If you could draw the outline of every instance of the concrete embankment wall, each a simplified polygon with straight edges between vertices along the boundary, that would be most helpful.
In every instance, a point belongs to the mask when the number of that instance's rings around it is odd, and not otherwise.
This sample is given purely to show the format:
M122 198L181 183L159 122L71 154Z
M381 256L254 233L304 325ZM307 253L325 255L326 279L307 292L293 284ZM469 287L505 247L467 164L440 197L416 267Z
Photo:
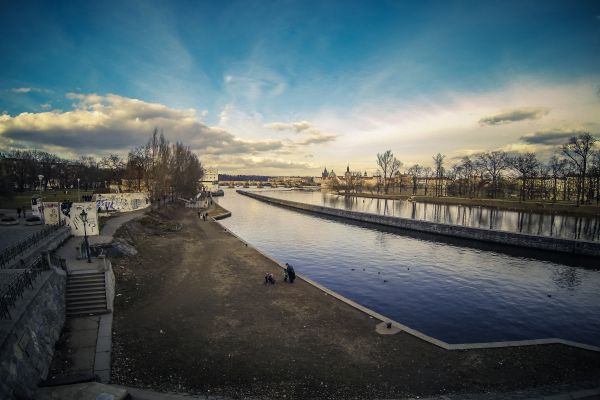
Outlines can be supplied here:
M10 312L15 316L14 320L1 322L7 325L0 340L0 398L4 399L21 398L32 398L39 382L47 377L48 372L53 356L55 344L59 337L65 321L65 307L66 274L63 270L52 269L37 278L35 287L22 296L23 309Z
M280 199L275 199L252 192L237 190L238 193L269 203L314 213L361 222L397 228L480 241L550 251L589 256L600 257L600 243L596 242L573 240L539 236L469 227L387 216L338 209L301 203Z

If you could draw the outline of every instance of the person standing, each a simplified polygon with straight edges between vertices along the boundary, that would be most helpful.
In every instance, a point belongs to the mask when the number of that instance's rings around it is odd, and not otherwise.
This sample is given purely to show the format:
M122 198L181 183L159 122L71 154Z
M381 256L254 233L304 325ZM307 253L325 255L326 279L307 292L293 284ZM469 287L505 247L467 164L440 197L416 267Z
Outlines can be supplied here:
M296 277L294 268L290 265L286 263L286 269L290 284L291 283L293 283Z
M20 207L18 207L17 210L18 218L21 218L21 211L22 211Z

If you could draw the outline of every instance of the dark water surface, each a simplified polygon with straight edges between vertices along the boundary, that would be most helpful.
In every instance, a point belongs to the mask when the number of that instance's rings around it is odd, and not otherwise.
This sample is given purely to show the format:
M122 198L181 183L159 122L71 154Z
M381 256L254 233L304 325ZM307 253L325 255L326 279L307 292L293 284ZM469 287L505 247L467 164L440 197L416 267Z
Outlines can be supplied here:
M342 209L383 215L474 227L488 229L492 229L563 238L600 241L600 218L594 217L587 217L565 216L501 210L487 207L434 204L401 200L394 200L348 197L320 191L314 192L292 190L271 190L264 191L264 195L303 203Z
M411 237L396 233L334 221L270 205L238 194L233 190L226 190L219 203L233 213L232 217L221 221L223 225L262 251L281 262L292 263L298 272L347 297L390 318L450 343L501 341L556 337L600 346L600 270L579 266L576 258L570 265L501 253ZM263 271L257 271L256 279L262 280Z

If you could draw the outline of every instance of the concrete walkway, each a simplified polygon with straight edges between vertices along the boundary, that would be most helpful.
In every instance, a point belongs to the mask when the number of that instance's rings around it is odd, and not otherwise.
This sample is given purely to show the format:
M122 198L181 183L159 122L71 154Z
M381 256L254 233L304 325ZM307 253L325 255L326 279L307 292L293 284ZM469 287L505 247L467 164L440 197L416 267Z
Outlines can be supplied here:
M111 311L106 314L67 318L60 341L64 346L56 353L52 363L51 372L47 380L47 384L56 385L95 380L97 378L102 382L106 383L110 381L110 373L112 338L112 324L113 316ZM57 252L58 256L65 259L68 272L74 275L106 271L106 261L102 258L92 258L92 262L88 263L86 258L80 258L78 247L82 245L82 237L72 237ZM101 235L88 237L90 245L107 244L111 242L114 234L120 226L131 220L142 216L150 209L145 209L124 214L108 219L102 228ZM52 375L52 372L62 371L60 373Z

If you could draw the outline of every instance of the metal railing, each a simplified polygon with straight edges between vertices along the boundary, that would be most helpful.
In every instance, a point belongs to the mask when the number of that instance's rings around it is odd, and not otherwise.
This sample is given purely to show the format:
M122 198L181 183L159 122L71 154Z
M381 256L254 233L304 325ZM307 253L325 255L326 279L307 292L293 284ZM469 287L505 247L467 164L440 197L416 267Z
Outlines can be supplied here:
M18 256L46 238L52 233L65 226L64 220L56 225L49 225L43 228L39 231L22 240L21 241L6 248L0 252L0 269L7 268L11 261L18 257Z
M3 273L0 279L0 319L11 319L10 311L15 305L18 299L22 297L24 292L28 289L32 289L36 278L42 274L42 272L50 269L49 259L46 253L33 260L35 261L27 268L17 272ZM55 258L55 255L50 256Z

